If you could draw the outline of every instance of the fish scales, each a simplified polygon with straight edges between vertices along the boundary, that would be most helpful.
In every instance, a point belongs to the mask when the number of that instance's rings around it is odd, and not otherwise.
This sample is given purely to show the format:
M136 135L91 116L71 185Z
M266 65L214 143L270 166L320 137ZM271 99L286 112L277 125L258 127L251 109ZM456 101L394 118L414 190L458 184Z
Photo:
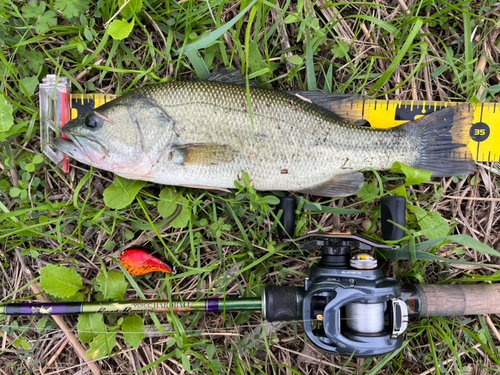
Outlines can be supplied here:
M175 123L175 131L181 140L186 144L213 143L227 145L237 151L235 159L228 163L193 165L170 164L164 160L158 164L161 169L155 175L156 182L174 185L192 184L195 178L203 186L215 186L223 181L225 186L233 186L233 181L243 171L248 172L256 188L263 190L299 190L318 185L330 179L335 174L357 171L366 168L389 169L395 160L409 164L418 156L419 146L417 138L403 137L401 129L387 130L377 130L346 124L335 118L325 110L287 93L254 88L251 96L253 124L250 119L245 87L203 82L175 82L168 85L146 87L137 91L157 102Z
M473 118L465 106L445 109L403 126L389 129L376 129L350 124L324 106L308 102L311 93L303 92L299 95L253 87L249 89L251 100L251 110L248 105L246 87L216 81L182 81L142 87L71 121L63 129L69 140L57 139L54 143L57 148L82 162L111 171L128 178L139 179L170 185L221 188L231 188L244 171L248 173L255 188L259 190L287 190L309 192L326 196L350 195L356 192L363 183L363 176L358 171L366 169L387 170L397 161L422 169L428 170L439 176L471 173L476 167L464 147Z

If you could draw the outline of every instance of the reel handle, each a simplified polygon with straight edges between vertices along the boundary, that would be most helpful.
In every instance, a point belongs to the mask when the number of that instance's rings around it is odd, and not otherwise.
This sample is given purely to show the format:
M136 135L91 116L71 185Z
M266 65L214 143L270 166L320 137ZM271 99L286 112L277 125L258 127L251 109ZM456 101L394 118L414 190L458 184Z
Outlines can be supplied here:
M399 196L386 196L381 198L381 218L382 236L384 240L391 241L396 241L402 239L405 235L405 231L392 223L387 220L389 220L404 227L406 226L406 198ZM281 239L292 239L295 229L295 213L296 205L294 197L282 197L278 206L277 207L278 210L282 210L282 215L280 219L281 224L278 228L278 234Z
M380 199L381 207L381 220L382 238L387 241L396 241L402 239L405 235L405 231L387 220L390 220L404 227L406 226L406 198L399 196L385 196Z
M287 239L292 238L295 230L295 210L296 206L294 197L282 197L284 198L279 198L280 202L276 209L282 210L282 215L280 219L281 224L278 228L278 234L281 239Z

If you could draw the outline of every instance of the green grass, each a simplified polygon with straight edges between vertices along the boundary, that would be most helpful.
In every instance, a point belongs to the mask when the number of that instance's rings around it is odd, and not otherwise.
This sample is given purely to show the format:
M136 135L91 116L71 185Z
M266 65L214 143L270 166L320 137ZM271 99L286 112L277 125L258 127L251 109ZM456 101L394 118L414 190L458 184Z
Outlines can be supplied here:
M74 269L83 279L83 288L71 298L89 301L106 298L108 284L99 285L97 275L123 271L115 259L126 244L148 245L164 255L181 270L175 277L152 274L135 278L125 275L120 280L128 284L125 299L155 299L258 296L267 284L302 285L318 253L304 253L295 246L280 242L275 231L274 195L255 192L248 184L226 195L184 188L171 189L149 183L139 187L135 200L121 208L109 208L102 195L115 176L76 163L68 176L40 156L37 84L48 73L71 79L73 92L122 93L143 85L178 79L200 79L221 66L232 66L274 89L316 90L363 95L371 98L461 101L495 101L498 90L498 4L494 1L417 1L406 11L396 2L327 2L324 6L308 1L205 1L143 0L142 11L116 14L122 1L53 0L39 4L8 0L0 0L0 71L0 112L8 114L0 118L0 250L3 302L35 298L14 251L18 249L36 278L47 263ZM499 372L498 339L482 317L436 318L412 321L402 350L377 359L360 360L327 356L307 351L302 326L296 321L265 338L253 336L262 319L258 313L195 314L141 314L146 329L172 327L172 333L144 339L137 350L128 346L121 316L108 315L104 319L106 330L92 333L113 342L114 330L120 329L108 359L96 362L106 372L110 365L114 373L181 372L183 368L198 373L352 373L375 374L464 373L468 371ZM409 237L406 261L384 263L384 273L408 283L439 283L479 280L486 283L498 280L497 257L477 244L452 247L441 242L429 249L420 249L421 241L450 234L468 234L492 247L498 246L497 208L491 202L450 200L446 194L498 198L497 173L483 172L474 178L443 179L404 188L413 208L408 214ZM356 230L378 239L378 197L395 181L393 175L366 173L368 185L359 196L330 200L305 195L303 204L307 212L297 212L297 236L318 229ZM46 355L60 341L61 331L51 318L0 318L6 350L0 351L2 368L9 373L41 373L55 350ZM107 25L113 19L134 22L131 34L119 41ZM69 344L56 359L59 369L78 365L77 355ZM174 201L186 219L174 222L160 202ZM450 263L418 258L421 250L460 262ZM358 209L338 217L327 210L334 207ZM78 319L67 316L66 320L76 334ZM444 221L448 229L437 235L433 228ZM486 59L486 68L478 72L480 58ZM44 373L57 371L53 363Z

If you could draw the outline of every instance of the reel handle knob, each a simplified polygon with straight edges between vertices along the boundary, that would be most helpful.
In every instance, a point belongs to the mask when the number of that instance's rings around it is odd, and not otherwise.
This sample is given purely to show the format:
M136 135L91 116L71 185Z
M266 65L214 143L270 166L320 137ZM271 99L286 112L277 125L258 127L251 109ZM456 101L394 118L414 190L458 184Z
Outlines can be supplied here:
M292 238L295 230L295 197L285 197L279 198L280 202L277 208L283 211L282 215L280 219L281 225L278 226L278 234L280 238L285 239Z
M405 235L405 231L391 223L387 221L390 220L404 227L406 226L406 198L399 196L385 196L380 199L381 205L381 220L382 236L384 240L391 241L396 241L402 239Z

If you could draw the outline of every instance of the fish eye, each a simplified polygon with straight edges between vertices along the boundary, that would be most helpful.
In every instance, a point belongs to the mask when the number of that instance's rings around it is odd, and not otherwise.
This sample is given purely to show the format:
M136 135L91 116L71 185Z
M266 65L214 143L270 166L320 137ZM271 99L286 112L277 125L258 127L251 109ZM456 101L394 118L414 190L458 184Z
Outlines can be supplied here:
M99 129L102 125L103 121L100 117L94 114L87 117L84 122L85 126L90 129L95 130Z

